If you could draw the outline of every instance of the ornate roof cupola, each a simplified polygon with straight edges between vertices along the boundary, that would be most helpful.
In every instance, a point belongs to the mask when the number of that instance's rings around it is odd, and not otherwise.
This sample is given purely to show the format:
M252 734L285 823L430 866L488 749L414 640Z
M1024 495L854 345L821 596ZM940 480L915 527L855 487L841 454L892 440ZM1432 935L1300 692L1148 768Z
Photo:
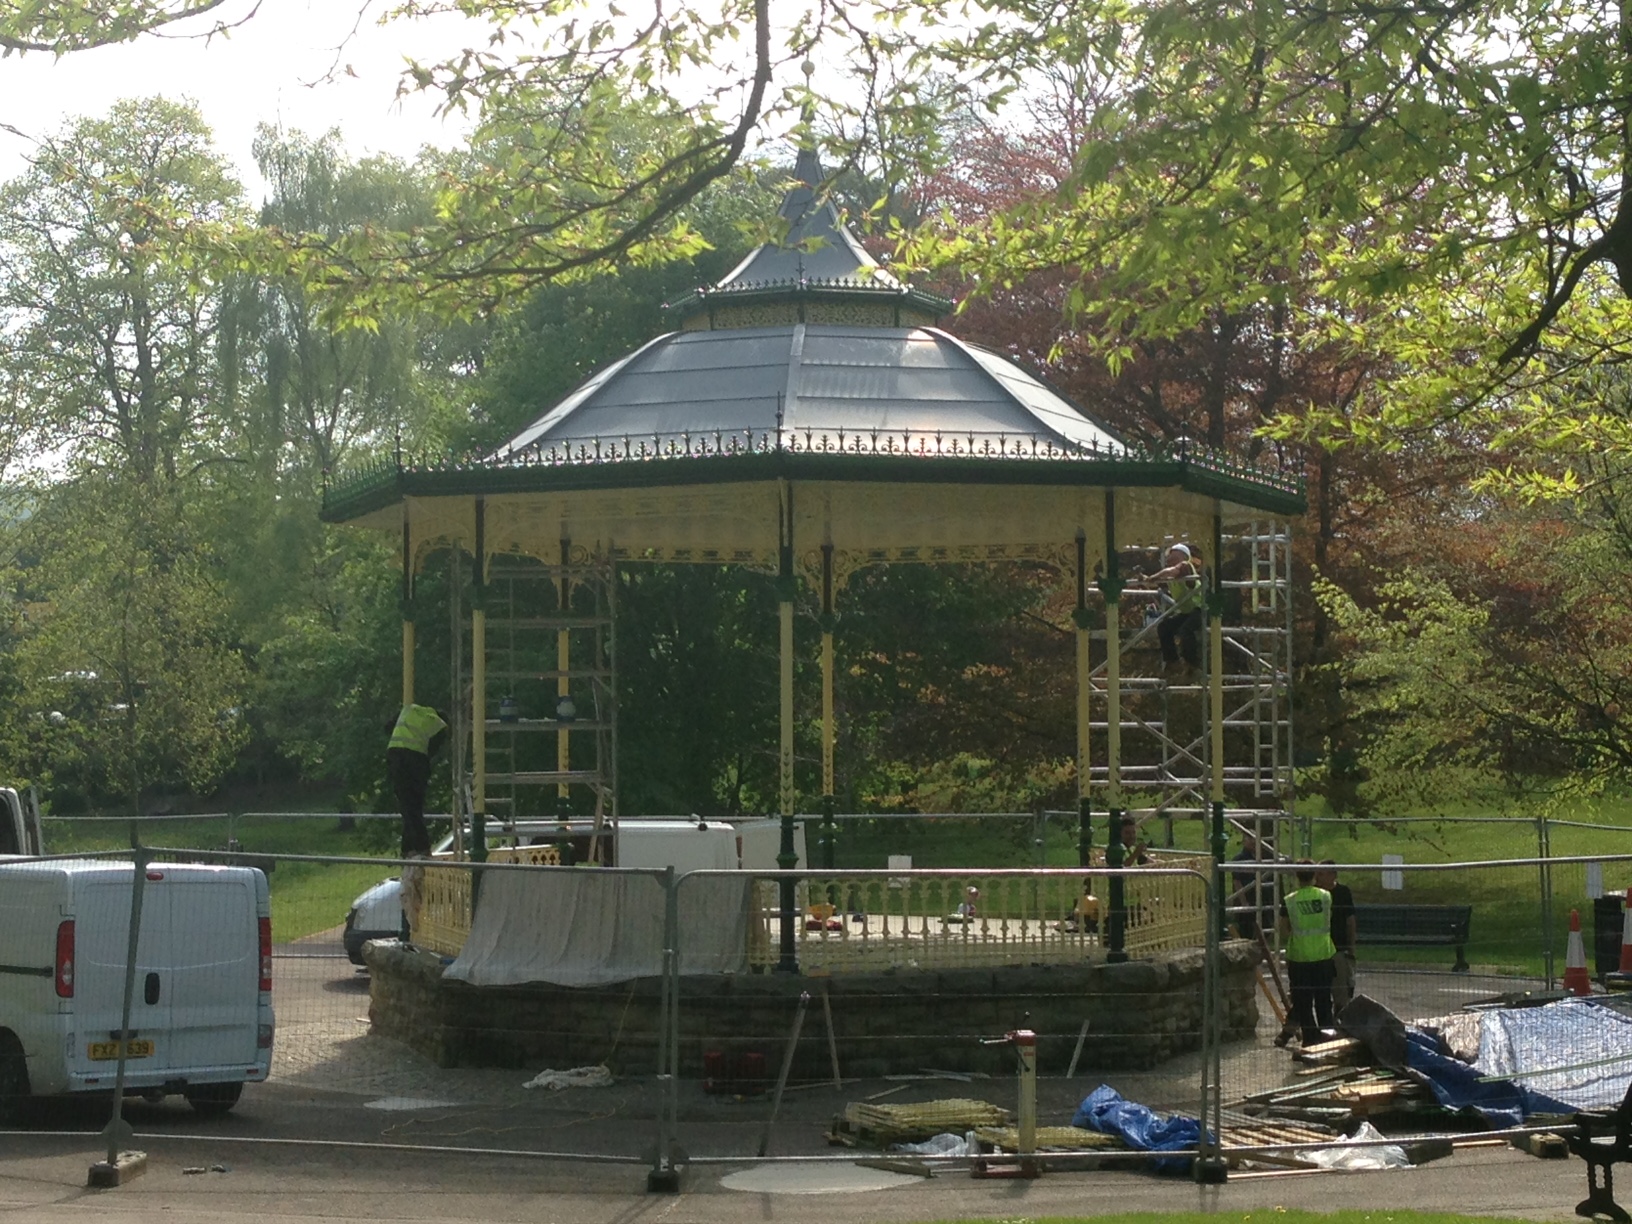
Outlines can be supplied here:
M777 214L785 229L779 240L759 245L716 285L701 288L665 308L678 317L684 330L787 325L795 323L827 323L881 326L931 326L952 309L952 301L905 285L871 256L842 221L832 201L819 195L825 179L816 151L807 147L799 152L792 183Z

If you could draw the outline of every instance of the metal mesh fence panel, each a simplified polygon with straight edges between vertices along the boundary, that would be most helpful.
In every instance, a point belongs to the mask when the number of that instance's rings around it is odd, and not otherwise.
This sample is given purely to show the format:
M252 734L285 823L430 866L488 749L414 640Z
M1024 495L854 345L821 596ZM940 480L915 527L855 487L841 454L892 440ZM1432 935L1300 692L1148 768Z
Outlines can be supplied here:
M678 974L672 1126L695 1160L750 1160L760 1156L876 1153L911 1144L964 1151L972 1137L981 1154L1013 1153L1020 1142L1024 1094L1017 1033L1035 1033L1037 1146L1092 1159L1123 1149L1111 1137L1071 1125L1086 1096L1107 1086L1129 1103L1195 1115L1200 1111L1207 1025L1204 956L1209 908L1206 877L1178 867L1117 872L1120 894L1112 894L1112 872L907 869L754 878L749 891L749 964L765 972L727 975ZM719 881L713 873L693 873L677 881L677 896ZM782 932L781 884L793 883L791 937ZM1122 954L1110 949L1113 920L1122 928Z
M1275 919L1298 869L1282 859L1227 863L1216 884L1207 859L1177 851L1131 869L914 867L796 872L631 870L553 865L551 846L496 847L489 862L261 853L242 838L239 851L181 846L136 851L151 882L133 974L131 1024L98 1012L65 1043L82 1077L44 1091L102 1089L124 1054L129 1121L140 1132L207 1123L263 1137L509 1151L648 1166L658 1175L685 1164L783 1158L848 1160L903 1144L959 1144L960 1159L998 1160L1024 1142L1027 1099L1036 1147L1064 1163L1146 1162L1115 1138L1074 1125L1089 1098L1205 1121L1232 1165L1293 1161L1304 1143L1343 1147L1362 1121L1396 1137L1480 1127L1441 1108L1427 1088L1367 1047L1280 1038L1296 974ZM1404 1023L1467 1037L1483 1007L1545 1002L1563 985L1600 991L1619 963L1632 856L1605 853L1601 830L1580 830L1593 853L1473 863L1356 861L1334 867L1355 902L1354 990ZM209 960L275 1009L275 1036L263 1072L241 1051L217 1061L247 1083L242 1101L192 1101L201 1063L174 1064L176 1017L196 1004L184 973ZM87 1001L123 972L131 890L74 909L80 941L71 958ZM261 870L249 921L185 900L175 885L214 862ZM50 990L61 961L56 931L42 931L36 987ZM107 1118L106 1100L44 1116L95 1132ZM1398 858L1438 855L1427 829ZM1034 1087L1019 1075L1023 1052L1035 1052ZM1236 895L1222 941L1216 907ZM1578 833L1554 822L1554 851ZM1254 880L1248 902L1235 885L1242 872ZM1541 838L1539 821L1515 835Z
M1226 1149L1234 1134L1285 1135L1301 1127L1337 1146L1364 1121L1392 1136L1483 1130L1495 1123L1444 1106L1422 1076L1406 1071L1403 1038L1391 1056L1371 999L1407 1027L1421 1030L1451 1056L1471 1063L1479 1053L1482 1013L1536 1005L1590 988L1593 890L1618 906L1613 890L1632 886L1632 858L1526 858L1497 862L1434 864L1396 862L1336 865L1337 880L1353 892L1357 940L1352 961L1353 993L1364 998L1345 1013L1341 996L1335 1002L1342 1029L1361 1041L1315 1036L1307 1049L1296 1023L1282 1025L1285 1012L1299 1003L1293 988L1311 979L1282 949L1264 958L1257 971L1263 1007L1254 1033L1222 1046L1221 1092ZM1296 901L1297 867L1281 863L1259 867L1277 897ZM1569 1061L1569 1039L1555 1049L1530 1055L1554 1063ZM1621 930L1616 912L1612 950L1605 940L1601 955L1618 962ZM1582 942L1571 947L1571 913L1576 916Z

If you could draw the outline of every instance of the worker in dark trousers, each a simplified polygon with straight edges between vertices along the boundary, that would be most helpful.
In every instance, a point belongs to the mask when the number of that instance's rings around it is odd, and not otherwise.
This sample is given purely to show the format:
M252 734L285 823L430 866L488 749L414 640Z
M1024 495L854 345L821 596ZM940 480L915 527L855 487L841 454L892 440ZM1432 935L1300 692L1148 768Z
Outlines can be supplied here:
M1331 933L1332 895L1315 884L1315 866L1310 859L1299 859L1296 870L1297 888L1283 899L1277 921L1286 954L1292 1012L1298 1021L1301 1045L1307 1047L1319 1040L1321 1031L1333 1025L1332 990L1336 949Z
M436 710L424 705L406 704L402 708L392 730L387 753L387 774L401 813L401 852L404 857L429 855L431 847L429 836L424 820L424 810L430 774L430 759L446 738L447 723Z
M1158 639L1163 659L1163 670L1166 675L1199 673L1201 666L1201 633L1204 603L1202 569L1190 546L1175 542L1164 554L1165 566L1146 578L1150 583L1166 583L1171 605L1158 623Z
M447 723L439 713L430 707L414 704L404 704L393 727L387 751L387 774L401 813L401 854L403 858L424 858L430 856L431 844L424 816L432 756L447 736ZM404 935L405 941L419 920L423 867L404 866L401 879Z
M1338 881L1335 863L1329 859L1319 863L1314 883L1330 893L1332 900L1332 936L1336 951L1334 961L1333 1006L1335 1015L1339 1016L1354 996L1357 932L1355 904L1352 892L1348 886Z

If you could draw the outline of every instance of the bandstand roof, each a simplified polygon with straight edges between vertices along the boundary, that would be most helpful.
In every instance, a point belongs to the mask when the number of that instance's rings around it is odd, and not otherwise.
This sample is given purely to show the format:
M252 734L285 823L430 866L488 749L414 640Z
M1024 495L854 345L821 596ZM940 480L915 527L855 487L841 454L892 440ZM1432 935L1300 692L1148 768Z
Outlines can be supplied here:
M823 179L813 153L805 152L782 207L786 236L756 249L717 285L699 289L669 307L680 325L599 372L493 452L458 461L385 464L332 485L324 495L324 518L400 531L405 521L420 551L452 542L472 547L475 498L483 499L487 548L554 557L562 540L632 559L733 562L774 570L783 531L790 526L800 564L809 572L821 545L832 545L843 571L868 562L898 560L1073 559L1079 531L1101 552L1107 490L1115 490L1118 544L1145 544L1173 535L1208 540L1215 511L1228 523L1302 513L1300 482L1188 443L1162 452L1131 443L1000 354L960 340L935 325L951 303L907 287L873 260L814 189Z

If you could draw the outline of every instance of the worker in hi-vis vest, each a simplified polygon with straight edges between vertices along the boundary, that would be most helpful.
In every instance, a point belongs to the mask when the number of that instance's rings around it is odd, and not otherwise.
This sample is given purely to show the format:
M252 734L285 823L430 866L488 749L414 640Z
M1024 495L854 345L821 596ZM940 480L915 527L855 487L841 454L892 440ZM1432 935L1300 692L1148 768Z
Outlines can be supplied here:
M1311 859L1299 859L1296 869L1297 888L1283 899L1277 921L1287 960L1291 1011L1299 1026L1301 1044L1306 1047L1320 1040L1320 1031L1333 1025L1332 989L1336 948L1331 935L1332 894L1314 884L1316 869ZM1277 1037L1277 1044L1285 1045L1285 1041Z
M437 711L427 706L405 703L392 729L387 754L387 774L401 813L401 852L403 857L428 856L431 849L429 834L424 821L424 811L430 773L430 759L447 736L447 723Z

